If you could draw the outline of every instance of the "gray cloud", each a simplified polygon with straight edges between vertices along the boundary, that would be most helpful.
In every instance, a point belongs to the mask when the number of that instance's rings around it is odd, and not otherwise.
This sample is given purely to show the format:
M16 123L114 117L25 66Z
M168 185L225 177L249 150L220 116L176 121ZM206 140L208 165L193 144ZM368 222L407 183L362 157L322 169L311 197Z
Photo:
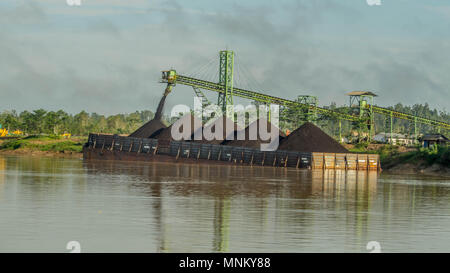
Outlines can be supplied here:
M14 9L0 10L1 18L10 28L0 28L0 99L11 109L28 110L40 107L54 109L60 108L73 112L83 110L109 114L146 109L155 109L164 88L159 82L160 70L174 68L183 73L189 73L195 68L213 58L218 58L218 51L227 47L237 53L236 61L239 66L247 67L263 90L277 96L293 98L301 94L317 95L321 105L335 101L339 104L348 103L344 93L357 89L372 90L379 94L378 105L389 105L401 102L408 104L428 102L434 107L450 109L449 102L441 99L448 96L450 81L445 73L449 70L448 41L425 42L411 35L409 42L400 37L374 35L370 32L362 32L358 24L364 17L358 10L339 1L304 1L282 2L276 6L259 5L251 8L242 4L234 4L226 11L195 10L186 8L176 1L166 2L162 8L138 2L134 7L143 7L134 16L134 21L143 23L129 23L121 16L102 16L87 18L80 15L94 12L82 6L77 23L63 21L62 25L55 24L54 10L35 1L28 1ZM192 103L192 89L178 85L168 99L166 110L176 103ZM329 16L336 16L349 26L345 29L335 29ZM60 6L61 12L75 16L77 12ZM29 18L19 20L21 27L14 27L17 16ZM22 28L33 21L40 27ZM411 33L415 24L411 22L407 28ZM108 15L116 12L112 7ZM216 63L211 69L218 69Z
M121 32L119 28L114 24L111 21L101 18L87 24L86 31L94 32L99 34L102 35L111 35L117 37L115 38L120 38L121 36Z
M15 7L4 10L0 10L0 23L5 24L5 23L10 24L17 24L21 25L26 24L30 25L31 24L37 24L46 22L47 17L44 10L37 2L31 1L18 0Z

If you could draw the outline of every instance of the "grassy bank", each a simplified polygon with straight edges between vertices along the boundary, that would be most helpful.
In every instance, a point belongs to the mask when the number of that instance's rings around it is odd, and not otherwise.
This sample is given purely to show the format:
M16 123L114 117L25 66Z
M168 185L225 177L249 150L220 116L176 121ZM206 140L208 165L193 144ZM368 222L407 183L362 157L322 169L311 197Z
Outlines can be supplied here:
M437 146L432 148L410 147L408 148L400 146L390 145L375 145L359 144L349 149L353 152L379 154L382 168L386 170L414 172L427 173L435 173L450 174L450 147Z
M387 167L393 166L397 165L401 163L408 163L418 165L423 165L424 167L428 167L436 164L441 165L445 167L450 167L450 147L441 147L439 146L432 149L420 148L416 150L403 153L389 153L389 152L385 154L381 153L380 157Z
M8 154L24 154L28 153L43 154L78 154L82 152L82 148L84 144L87 140L87 137L73 137L68 139L60 136L48 135L44 136L41 135L37 136L29 136L21 138L16 139L12 139L0 140L0 152Z

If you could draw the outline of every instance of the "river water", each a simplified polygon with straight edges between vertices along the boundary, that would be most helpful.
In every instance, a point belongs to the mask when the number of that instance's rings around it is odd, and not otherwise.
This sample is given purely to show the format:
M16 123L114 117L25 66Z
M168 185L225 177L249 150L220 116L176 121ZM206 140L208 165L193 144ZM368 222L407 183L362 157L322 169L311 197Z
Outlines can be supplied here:
M378 241L382 252L450 252L450 178L398 175L373 172L339 171L315 171L275 168L205 165L201 166L163 163L133 163L104 161L86 162L80 159L21 157L0 157L0 252L70 252L66 247L69 241L78 241L82 252L369 252L366 248L368 241Z

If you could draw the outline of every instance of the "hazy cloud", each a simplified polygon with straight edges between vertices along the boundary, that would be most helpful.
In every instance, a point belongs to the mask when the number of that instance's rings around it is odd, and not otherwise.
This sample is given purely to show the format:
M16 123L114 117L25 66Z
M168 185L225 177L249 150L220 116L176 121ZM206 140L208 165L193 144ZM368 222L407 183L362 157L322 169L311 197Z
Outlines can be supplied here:
M404 15L398 13L398 6L386 5L376 8L370 7L362 1L280 1L275 5L272 1L232 2L225 7L214 1L196 1L188 5L183 1L116 1L84 0L82 6L75 8L67 6L64 1L45 0L41 1L8 1L0 7L0 98L9 109L28 110L38 108L56 109L61 108L73 112L83 110L108 114L146 109L155 109L164 87L159 81L161 70L175 68L181 73L190 74L198 66L218 57L218 51L227 48L235 50L237 65L248 69L257 83L250 86L277 96L292 98L302 94L317 95L321 105L334 101L340 104L347 103L346 92L354 90L372 90L381 96L376 100L379 105L390 105L400 102L408 104L428 102L441 110L450 108L448 100L450 80L446 74L450 67L448 30L436 26L434 34L426 30L436 24L447 23L443 17L438 20L425 12L420 14L411 9ZM192 103L193 89L177 85L168 99L169 106L181 103ZM219 63L212 63L210 75L214 76ZM215 94L207 94L215 101ZM421 16L420 22L414 19Z

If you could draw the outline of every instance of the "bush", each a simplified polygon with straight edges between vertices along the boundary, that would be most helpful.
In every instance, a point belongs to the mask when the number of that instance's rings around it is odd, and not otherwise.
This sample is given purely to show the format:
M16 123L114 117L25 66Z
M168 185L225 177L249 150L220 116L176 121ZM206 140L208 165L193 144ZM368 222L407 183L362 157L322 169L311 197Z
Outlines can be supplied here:
M380 153L380 157L381 163L389 164L402 163L424 163L429 166L436 163L446 166L450 166L450 148L442 146L436 146L429 148L420 148L416 151L414 151L398 154L400 153L391 152L387 151Z
M55 142L55 140L61 139L54 136L44 136L46 137L38 136L31 136L20 139L6 140L0 146L0 150L8 150L27 149L45 151L62 152L66 151L75 152L82 152L83 143L79 141L68 140Z
M25 137L22 139L33 140L55 140L62 139L62 137L58 135L30 135Z
M39 150L45 151L64 152L64 151L81 152L82 150L83 144L81 143L77 143L70 141L63 141L65 142L60 142L42 145Z
M23 142L20 140L8 140L10 141L5 141L0 147L0 149L11 150L15 150L21 148L23 146Z

